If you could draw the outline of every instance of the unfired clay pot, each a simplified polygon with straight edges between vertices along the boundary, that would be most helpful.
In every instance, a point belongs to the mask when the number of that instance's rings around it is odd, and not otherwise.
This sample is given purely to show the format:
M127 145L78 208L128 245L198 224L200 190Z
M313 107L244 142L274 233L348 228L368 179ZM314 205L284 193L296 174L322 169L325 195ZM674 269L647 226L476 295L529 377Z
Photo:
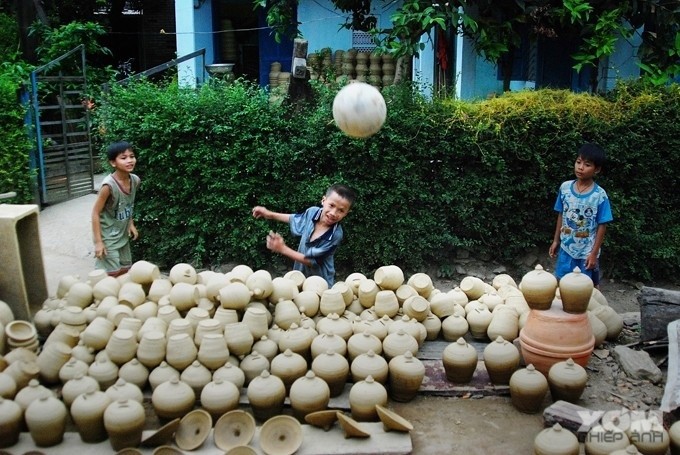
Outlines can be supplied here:
M325 381L317 377L313 371L309 370L306 375L298 379L291 385L289 397L294 416L303 423L306 414L325 409L328 405L330 398L330 390Z
M483 353L484 363L492 383L497 385L508 384L511 376L519 366L520 360L520 355L519 351L513 344L499 336L494 341L486 346Z
M534 455L578 455L580 450L578 439L575 435L568 430L563 428L557 423L551 427L543 430L534 438Z
M578 401L586 386L588 377L585 368L579 365L570 358L569 359L556 363L549 369L548 380L552 397L554 401L563 400L574 403Z
M583 273L577 266L573 271L563 276L559 281L559 289L564 311L571 313L584 313L588 307L594 286L591 278Z
M109 404L104 412L104 423L112 448L118 451L128 447L136 447L140 444L145 421L145 412L143 406L138 401L122 399Z
M373 377L369 375L366 379L355 383L350 390L349 399L352 418L358 421L375 421L379 420L375 405L387 406L388 397L387 390L381 383L374 381Z
M253 379L248 386L247 391L248 399L256 419L263 422L272 417L282 413L286 394L286 389L282 380L276 376L271 374L265 369L261 374Z
M457 383L468 383L472 379L478 363L478 354L476 349L465 341L461 336L454 343L450 343L444 350L442 356L442 360L446 375L449 381Z
M556 277L552 273L545 271L541 265L537 265L535 269L525 274L522 279L519 286L528 304L532 309L541 310L545 310L549 309L554 298L558 285Z
M390 360L388 365L389 371L389 395L393 400L401 402L407 402L415 398L422 383L425 375L425 365L408 350L404 354L396 356Z
M530 364L525 368L515 371L512 375L509 382L511 401L514 407L520 411L526 413L534 413L538 412L549 389L547 380L543 374L536 370L534 366Z

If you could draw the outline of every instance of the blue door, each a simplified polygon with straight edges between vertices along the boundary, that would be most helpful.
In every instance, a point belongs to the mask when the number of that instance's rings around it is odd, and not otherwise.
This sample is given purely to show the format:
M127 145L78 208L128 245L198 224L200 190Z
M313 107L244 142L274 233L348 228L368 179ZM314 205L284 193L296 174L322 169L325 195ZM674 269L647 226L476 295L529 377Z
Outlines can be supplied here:
M281 71L289 72L291 68L293 48L293 39L286 36L281 37L281 42L277 43L271 29L267 28L266 17L266 11L260 7L258 10L259 42L260 63L259 70L259 82L261 86L267 86L269 83L269 74L271 63L276 62L281 62ZM293 22L297 22L297 16L293 18Z

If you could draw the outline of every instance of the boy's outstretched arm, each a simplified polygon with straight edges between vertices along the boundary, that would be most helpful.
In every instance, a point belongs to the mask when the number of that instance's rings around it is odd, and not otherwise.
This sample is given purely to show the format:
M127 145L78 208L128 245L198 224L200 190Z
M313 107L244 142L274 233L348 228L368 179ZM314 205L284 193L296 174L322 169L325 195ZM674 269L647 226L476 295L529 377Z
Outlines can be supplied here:
M287 214L275 212L273 212L262 206L257 206L252 209L252 213L255 218L271 219L282 222L287 223L289 222L291 214Z
M272 231L271 230L267 236L266 246L269 250L283 255L296 262L302 263L306 266L310 267L313 265L311 260L307 258L301 253L287 246L281 235Z

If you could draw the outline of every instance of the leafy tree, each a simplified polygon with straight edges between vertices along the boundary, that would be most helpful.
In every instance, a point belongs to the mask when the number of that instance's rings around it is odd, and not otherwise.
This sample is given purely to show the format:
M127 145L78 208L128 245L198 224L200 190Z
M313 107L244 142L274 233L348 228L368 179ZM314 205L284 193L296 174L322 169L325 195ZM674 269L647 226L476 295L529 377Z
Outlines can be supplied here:
M587 66L597 67L601 59L613 53L617 41L622 38L627 39L636 34L641 35L640 66L647 78L658 84L664 83L680 74L680 10L676 0L642 0L634 2L623 0L456 0L435 3L430 0L404 0L392 16L389 28L379 29L373 28L372 32L381 49L398 57L417 55L425 46L421 39L424 34L432 41L432 33L438 28L455 30L471 39L479 55L500 66L504 77L504 88L508 90L514 54L521 42L522 34L527 32L532 39L572 38L578 43L578 51L572 55L575 70L579 71ZM291 16L285 11L293 11L299 0L255 0L256 7L268 7L267 21L277 35L283 31L282 26L291 24ZM353 13L342 26L355 29L365 24L370 11L366 0L331 0L340 11ZM597 85L595 70L590 84L594 91ZM382 0L390 4L394 0Z

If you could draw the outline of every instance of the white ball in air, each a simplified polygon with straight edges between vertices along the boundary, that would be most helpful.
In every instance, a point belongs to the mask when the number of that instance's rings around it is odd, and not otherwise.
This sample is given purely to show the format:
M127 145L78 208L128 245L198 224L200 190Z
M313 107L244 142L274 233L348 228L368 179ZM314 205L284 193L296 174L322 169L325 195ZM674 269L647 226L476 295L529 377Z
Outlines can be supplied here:
M348 136L356 138L366 138L378 132L384 124L386 117L386 103L380 91L371 85L361 82L353 82L342 88L334 98L333 107L333 117L338 127Z

